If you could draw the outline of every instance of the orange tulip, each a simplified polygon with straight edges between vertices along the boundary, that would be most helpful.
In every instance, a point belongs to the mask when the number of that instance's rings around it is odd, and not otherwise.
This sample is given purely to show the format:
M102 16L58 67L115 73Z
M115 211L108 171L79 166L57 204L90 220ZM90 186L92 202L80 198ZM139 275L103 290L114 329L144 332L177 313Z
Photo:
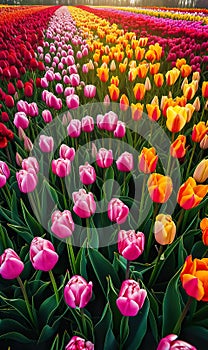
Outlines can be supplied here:
M172 219L172 218L170 215L160 214L156 216L154 227L154 231L155 239L159 244L164 245L171 244L173 241L175 237L176 233L176 226Z
M162 113L166 118L167 116L167 111L168 107L172 106L173 107L177 105L175 101L171 98L166 97L168 96L163 96L161 100L161 107Z
M208 81L204 81L202 85L202 96L207 99L208 97Z
M149 38L139 38L138 43L139 46L144 47L147 45L148 39Z
M128 64L122 63L119 64L119 69L120 73L124 73L126 71L127 65Z
M145 59L146 59L153 63L156 59L156 55L154 50L148 50L145 55Z
M160 65L159 61L158 63L152 64L150 62L150 74L153 75L157 74L159 70L160 66Z
M208 178L208 159L203 159L197 166L194 172L193 177L198 183L202 183L206 181Z
M166 203L169 198L172 192L173 188L173 186L171 178L169 176L165 176L157 173L152 173L149 177L147 185L148 185L148 188L149 194L153 202L160 203Z
M181 107L185 107L187 103L187 98L184 96L180 96L182 97L177 96L175 100L177 106L178 105Z
M112 101L117 101L119 97L120 91L118 87L116 85L112 84L108 87L110 97Z
M152 120L156 121L160 118L161 112L158 105L156 104L147 104L146 107L148 116L150 120Z
M197 206L203 199L206 195L208 191L208 185L197 185L195 180L191 177L189 177L186 181L179 189L177 197L178 204L183 208L187 210Z
M131 107L131 109L132 119L136 121L140 120L142 117L144 105L140 104L141 103L133 104L132 102Z
M198 259L196 257L193 261L191 255L189 255L186 259L184 266L181 272L180 277L182 284L183 287L188 295L194 298L198 301L202 300L203 301L208 301L208 285L207 280L208 282L208 258Z
M183 107L177 106L173 106L175 107L168 107L167 112L167 118L166 125L169 131L174 132L179 132L183 128L186 123L187 119L187 112L185 108Z
M179 135L175 141L171 144L170 149L170 153L172 157L177 158L179 159L184 157L186 153L186 147L185 149L186 140L186 136L182 135Z
M140 47L136 47L135 52L135 56L136 60L141 61L143 58L145 53L145 49Z
M203 218L200 223L200 228L202 232L202 240L204 245L208 246L208 218Z
M158 44L160 43L155 43L157 44L151 45L150 44L149 49L154 51L156 56L156 59L159 60L161 59L162 51L162 47Z
M118 62L122 62L124 58L124 52L120 51L119 52L115 52L114 55L115 60Z
M126 49L126 55L130 60L133 56L133 50L132 49L128 49L127 51Z
M120 109L124 111L128 110L129 106L129 101L128 97L124 94L123 94L120 99Z
M184 65L186 64L186 59L182 58L183 59L177 59L176 63L176 67L179 69Z
M186 103L185 108L187 112L187 121L188 123L191 119L195 110L194 106L192 105L194 104L187 104Z
M137 68L138 77L142 79L144 79L146 76L148 72L149 68L150 67L146 64L139 64Z
M109 56L107 55L103 55L102 58L102 62L108 64L109 64L110 60Z
M118 76L112 76L111 81L110 79L110 83L115 85L117 88L119 85L119 80Z
M199 122L199 123L194 125L192 132L192 139L193 141L198 143L201 142L205 135L208 134L208 124L206 125L205 126L205 122L201 122L203 121Z
M195 80L197 80L199 83L200 79L200 73L198 71L194 71L196 72L193 72L192 77L192 81Z
M101 68L97 68L97 75L102 82L107 82L109 78L109 69L104 67L99 67Z
M132 82L133 81L136 79L137 75L137 68L131 68L128 73L128 80Z
M183 78L187 77L191 74L192 70L192 67L187 64L183 65L182 65L180 69L181 75Z
M137 100L142 100L144 98L146 90L145 91L145 87L144 84L138 83L134 86L133 90L134 94L134 95Z
M176 68L174 67L173 69L167 72L165 76L166 76L166 83L169 87L170 86L174 85L178 78L180 74L180 71Z
M154 75L154 81L155 85L159 88L162 87L162 86L164 82L164 77L162 73L158 73Z
M132 39L131 44L132 49L134 49L134 50L138 47L139 43L138 40Z
M154 172L156 168L158 160L158 156L156 155L156 151L154 147L149 148L143 147L141 153L138 158L138 169L144 173L147 174Z

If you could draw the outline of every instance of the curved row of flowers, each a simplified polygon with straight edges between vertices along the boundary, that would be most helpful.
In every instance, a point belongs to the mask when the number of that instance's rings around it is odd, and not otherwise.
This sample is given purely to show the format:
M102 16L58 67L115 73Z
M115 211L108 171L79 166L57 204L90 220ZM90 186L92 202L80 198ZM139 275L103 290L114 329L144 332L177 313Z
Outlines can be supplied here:
M4 157L7 161L1 161L0 183L8 206L13 208L12 216L2 209L1 213L8 222L12 232L20 232L22 238L24 232L29 230L26 249L20 248L20 256L11 248L5 247L13 245L2 229L3 244L5 249L0 262L0 273L4 279L17 279L24 297L30 324L41 342L51 338L60 326L62 317L68 312L72 321L69 326L68 317L63 321L63 325L73 337L66 346L67 350L77 348L90 349L105 344L105 348L117 348L118 326L122 327L119 336L120 347L132 349L139 347L146 333L148 319L151 325L154 347L160 338L155 321L158 311L149 313L149 309L155 301L155 286L163 265L171 252L171 246L177 234L176 245L187 233L184 227L186 213L200 205L202 211L200 219L205 215L208 171L207 159L202 154L207 147L208 127L206 120L208 82L201 83L201 66L188 65L184 57L176 58L174 69L166 65L163 50L159 43L152 43L148 37L137 38L135 32L125 32L115 24L111 27L108 21L76 8L62 8L56 11L49 23L44 42L34 43L37 50L28 61L31 67L31 60L43 68L30 73L31 78L20 87L20 76L3 76L8 79L14 79L15 84L5 80L1 94L3 113L1 128L1 148L6 150ZM127 112L135 125L143 120L143 110L147 115L153 132L156 122L166 130L171 139L169 159L179 159L183 174L183 182L176 194L178 205L173 218L164 212L159 213L159 205L168 202L174 191L172 179L174 175L170 160L167 165L167 175L164 174L159 163L158 150L142 141L129 136ZM112 172L122 185L122 198L115 198L112 190L107 201L107 216L104 223L116 223L117 247L113 246L102 253L90 247L91 241L90 230L96 223L95 217L100 191L99 183L112 178ZM133 154L122 149L113 154L111 147L96 147L95 142L89 151L94 159L93 166L87 162L79 166L78 174L80 182L84 187L67 195L66 180L71 179L77 166L76 153L81 145L90 140L94 141L104 135L132 142L132 146L140 149L137 167ZM189 296L199 301L207 301L207 258L193 259L190 255L184 263L185 246L178 265L184 266L180 276L183 288ZM146 193L155 205L150 227L147 220L143 226L137 222L129 227L130 205L126 198L132 199L127 178L133 171L145 174L144 190L140 198L141 211ZM39 193L37 186L49 188L57 207L50 212L49 230L55 235L46 234L49 239L42 238L46 232L26 208L27 199L19 200L27 230L15 207L14 193L10 193L17 184L21 194L33 193L37 219L47 202L38 202ZM48 272L55 294L47 293L52 307L45 301L41 302L37 299L30 304L20 273L26 279L33 274L28 266L28 244L30 261L35 270ZM180 299L177 304L178 312L171 325L167 324L168 304L164 301L162 338L157 349L181 347L196 348L183 341L179 341L173 331L178 335L183 318L176 322L181 310ZM72 247L73 236L77 234L75 227L78 221L84 225L88 240L88 248L84 245L79 249ZM52 134L44 133L44 126L57 121L57 133L63 133L64 143L58 144ZM77 108L89 102L102 101L102 114L91 111L91 115ZM41 161L46 161L50 171L50 181L40 172ZM207 245L207 217L200 222L203 234L203 243ZM46 283L36 274L35 290L38 294ZM106 296L102 299L102 311L95 309L100 291ZM39 317L46 321L42 331L37 322ZM119 101L119 112L113 111L113 102ZM62 301L63 294L69 310L64 309ZM39 236L34 238L34 227L40 231ZM59 338L55 337L54 346L59 346ZM53 313L54 319L50 319L47 308ZM157 241L158 253L152 249ZM178 290L178 273L174 286ZM10 301L3 296L4 306ZM19 170L12 163L14 156ZM200 157L194 157L197 149L200 153ZM132 324L138 328L132 333ZM169 297L168 287L164 300ZM35 141L38 137L38 146L36 151ZM65 240L67 244L60 242L56 238ZM58 265L56 274L51 271ZM82 116L76 117L76 109ZM12 145L14 137L14 130L16 146ZM94 283L87 281L90 275ZM113 323L113 311L117 318ZM7 104L8 96L13 103ZM37 151L41 158L34 157ZM142 319L141 329L137 326ZM14 223L14 214L18 224ZM14 245L18 248L18 239ZM138 269L138 257L141 270Z

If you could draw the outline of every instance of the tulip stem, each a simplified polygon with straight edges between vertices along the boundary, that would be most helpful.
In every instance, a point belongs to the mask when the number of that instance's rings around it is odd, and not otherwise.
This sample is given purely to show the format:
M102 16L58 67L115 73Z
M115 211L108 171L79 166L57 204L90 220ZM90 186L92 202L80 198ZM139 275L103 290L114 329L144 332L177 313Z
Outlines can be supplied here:
M157 259L152 272L149 280L149 284L148 285L150 289L151 287L154 283L158 276L158 270L157 268L160 260L161 254L162 256L163 247L161 244L160 247L158 251L158 254Z
M184 207L183 209L182 207L177 223L177 229L176 230L178 231L180 227L181 223L182 222L185 211Z
M88 218L86 218L86 224L87 236L88 244L90 244L91 235L90 234L90 219Z
M128 259L126 265L126 270L125 279L128 280L129 279L130 267L130 262Z
M6 154L9 162L9 163L13 164L12 163L9 151L8 147L5 147Z
M190 158L186 174L186 179L188 177L190 170L192 162L196 147L197 143L195 142L193 146L192 152Z
M57 304L58 306L59 300L59 295L57 286L52 270L49 270L49 275L51 280L55 295Z
M155 203L155 206L153 216L152 222L148 238L147 244L146 255L146 259L148 259L152 243L153 234L153 230L155 219L156 218L159 206L158 203Z
M20 277L18 275L17 280L20 286L25 302L29 316L33 325L35 326L35 323L31 308L27 294L25 287Z
M85 315L84 311L81 307L80 310L80 311L82 319L83 328L83 332L85 336L86 338L87 336L87 327Z
M193 298L189 296L188 300L178 320L174 328L173 333L173 334L177 334L177 336L180 331L181 325L188 311L193 300Z
M71 238L69 237L66 242L67 246L68 256L71 269L73 275L75 275L76 274L75 259L74 253L71 241Z
M140 211L143 211L144 197L145 192L146 178L145 173L144 175L142 187L141 198L141 200L139 208L139 216L140 216ZM139 217L139 221L140 221L140 217Z
M59 179L61 180L61 183L63 196L65 209L67 208L66 194L64 180L63 182L63 178Z

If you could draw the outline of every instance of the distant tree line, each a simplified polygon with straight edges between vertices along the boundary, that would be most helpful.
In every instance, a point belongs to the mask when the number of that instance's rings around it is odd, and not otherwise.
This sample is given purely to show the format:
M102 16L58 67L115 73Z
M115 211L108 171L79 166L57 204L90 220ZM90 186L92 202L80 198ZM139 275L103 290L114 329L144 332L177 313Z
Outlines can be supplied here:
M107 5L122 6L133 6L131 7L139 6L144 7L148 6L169 7L203 8L208 8L208 0L119 0L121 1L115 0L1 0L1 3L11 5L15 4L28 5L34 5L34 4L38 5L42 4L49 5L59 4L62 5L66 4L67 5L75 5L79 4L86 5L102 5L109 6Z

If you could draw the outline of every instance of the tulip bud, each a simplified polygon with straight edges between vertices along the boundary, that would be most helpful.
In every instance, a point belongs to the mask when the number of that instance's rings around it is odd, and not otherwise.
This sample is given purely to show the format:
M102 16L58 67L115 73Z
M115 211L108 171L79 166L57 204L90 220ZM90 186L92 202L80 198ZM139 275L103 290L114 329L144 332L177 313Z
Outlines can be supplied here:
M136 260L143 252L144 248L145 237L143 233L141 232L137 232L137 233L133 230L126 231L122 230L120 230L118 234L118 248L119 254L120 254L126 259L130 261L132 260Z
M178 336L174 334L171 334L161 339L158 345L157 350L162 350L166 349L171 350L178 350L182 349L187 350L197 350L195 347L190 344L186 342L181 340L177 340L177 338Z
M29 152L31 152L33 148L33 144L29 137L25 136L24 141L24 149Z
M32 241L30 247L30 260L33 266L36 270L44 271L46 272L52 270L56 264L58 260L58 255L55 251L53 244L49 241L40 237L35 237Z
M16 164L21 167L22 161L23 160L19 153L17 152L16 151L15 161L16 159Z
M128 152L125 152L120 155L116 162L117 168L117 169L122 172L128 172L132 171L134 167L133 156L132 154Z
M208 159L203 159L197 166L194 172L193 177L196 181L196 182L201 183L205 182L207 180L208 176Z
M74 204L73 211L81 218L88 218L94 214L96 210L96 202L95 202L93 194L91 192L87 193L84 189L81 189L77 192L73 192L72 195L73 200Z
M51 220L52 220L52 223L51 230L58 238L63 239L64 239L71 236L74 230L74 223L71 214L71 212L67 210L65 210L62 212L58 210L57 210L53 212Z
M204 135L204 136L200 143L200 148L204 150L208 148L208 134Z
M53 151L54 143L53 137L45 135L41 135L39 141L39 146L42 152L47 153L49 153Z
M151 84L149 77L147 77L145 81L145 84L144 84L146 91L150 91L152 87Z
M202 240L204 245L208 246L208 218L203 218L200 223L200 228L202 232Z
M176 231L176 226L174 222L173 223L172 218L170 215L160 214L156 216L154 227L154 231L155 239L158 243L162 245L171 244L173 241L175 237Z
M20 275L24 268L24 265L20 258L14 250L10 248L9 248L4 251L4 252L0 257L0 273L3 278L8 280L17 278Z

